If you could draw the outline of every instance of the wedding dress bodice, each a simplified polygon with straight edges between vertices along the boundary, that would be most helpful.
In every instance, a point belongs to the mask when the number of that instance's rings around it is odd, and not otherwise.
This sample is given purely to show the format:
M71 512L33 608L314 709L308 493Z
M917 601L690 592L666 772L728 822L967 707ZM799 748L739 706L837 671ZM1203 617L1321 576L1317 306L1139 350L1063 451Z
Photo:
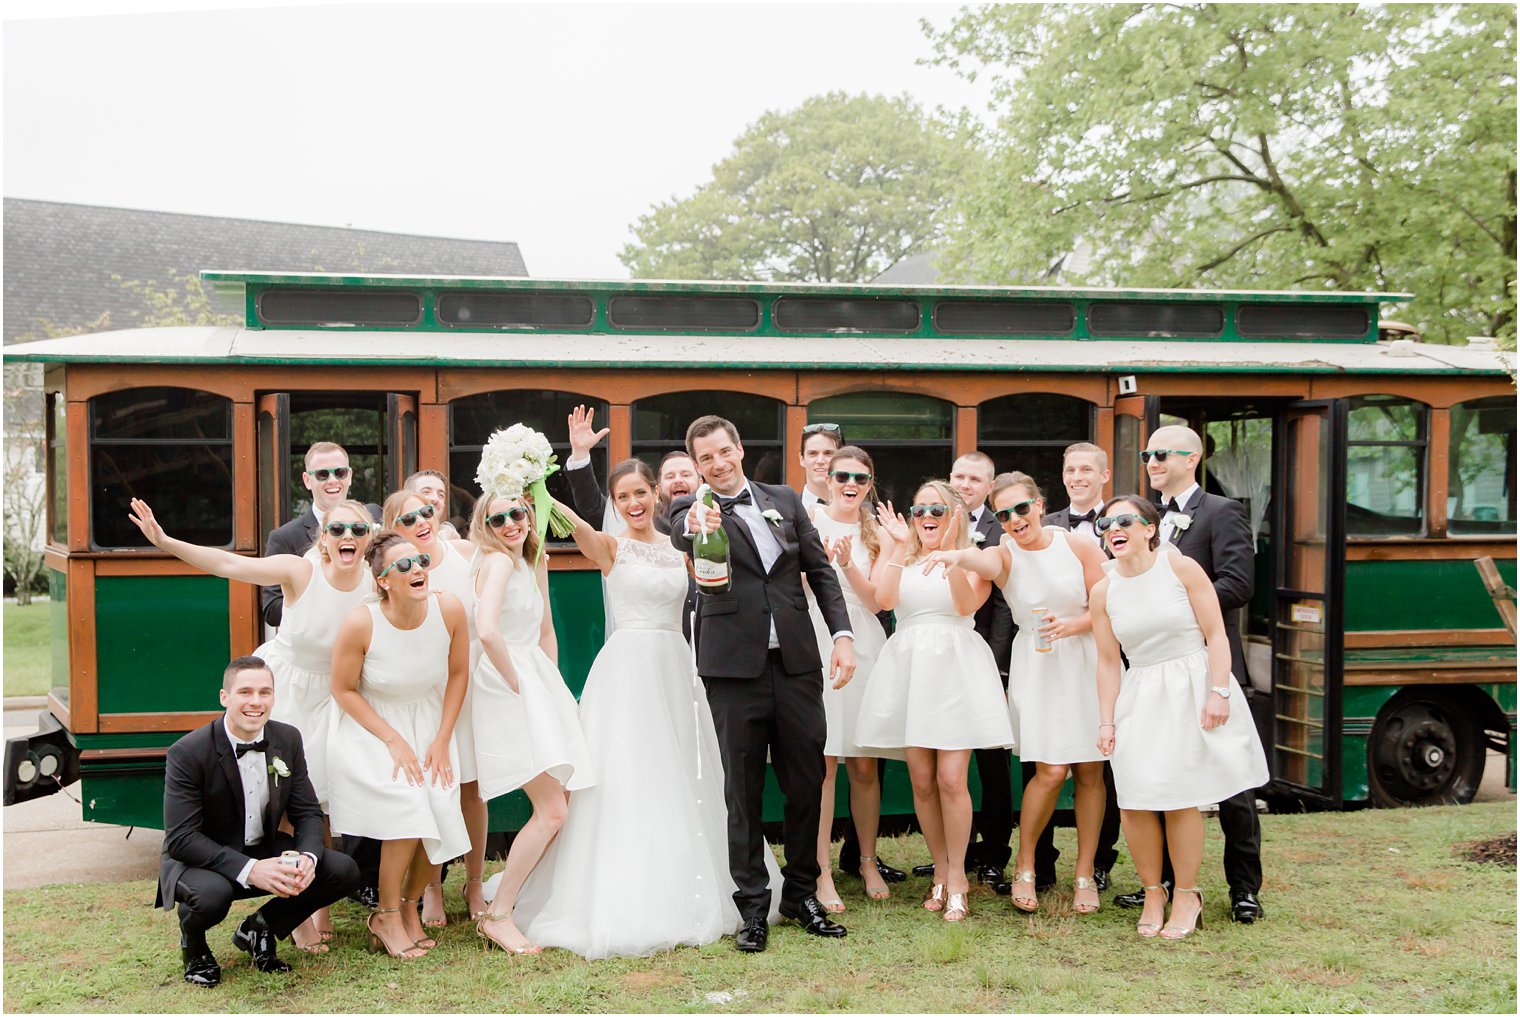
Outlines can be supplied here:
M614 568L605 580L617 628L681 630L681 616L688 590L685 556L667 542L649 543L620 538Z

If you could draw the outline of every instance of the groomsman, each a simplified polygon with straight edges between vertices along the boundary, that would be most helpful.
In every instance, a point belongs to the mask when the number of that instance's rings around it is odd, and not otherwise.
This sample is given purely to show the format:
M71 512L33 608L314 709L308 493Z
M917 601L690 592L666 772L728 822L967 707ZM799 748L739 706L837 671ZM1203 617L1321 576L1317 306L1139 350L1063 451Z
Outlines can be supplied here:
M274 677L262 659L249 656L234 659L224 671L220 699L226 713L177 741L167 752L164 799L164 843L156 906L178 911L185 982L208 989L220 983L221 970L206 940L206 932L224 920L234 900L269 894L274 897L237 926L231 943L248 954L260 972L287 972L290 966L278 958L275 945L319 909L328 906L360 886L358 866L345 854L324 847L323 814L308 776L300 731L296 727L267 719L274 708ZM294 834L279 832L281 820L288 820ZM297 852L295 863L281 857L286 852Z
M837 423L820 423L807 424L802 431L799 457L804 473L805 485L801 492L802 503L805 510L810 511L818 504L826 504L829 498L828 465L834 453L845 444L842 428Z
M982 789L981 804L973 819L973 838L966 855L967 870L975 869L977 881L995 888L1007 884L1005 870L1012 854L1011 841L1014 819L1011 785L1011 753L1006 749L976 749L974 755ZM969 452L953 461L948 485L958 494L968 511L970 533L979 546L995 546L1004 534L986 500L996 473L992 458L979 451ZM995 589L974 615L975 629L992 650L1006 694L1012 643L1015 627L1002 592Z
M1080 534L1102 546L1094 525L1105 487L1111 478L1106 452L1096 444L1081 442L1068 446L1063 455L1062 481L1069 500L1068 507L1046 514L1045 525L1062 527L1075 534ZM1100 892L1108 890L1111 870L1117 859L1117 844L1120 833L1120 816L1110 763L1104 761L1104 771L1107 799L1094 862L1094 880ZM1053 824L1046 825L1036 846L1035 859L1036 889L1042 892L1053 887L1056 881L1055 868L1060 852L1054 847ZM1023 763L1023 776L1025 787L1035 774L1034 764Z
M1232 671L1243 688L1249 686L1236 611L1248 602L1254 590L1254 547L1246 511L1238 501L1203 491L1195 478L1204 453L1202 439L1192 428L1173 424L1154 431L1141 455L1152 488L1160 495L1162 513L1161 538L1201 565L1211 579L1222 610L1230 646ZM1261 834L1253 790L1248 790L1219 803L1219 820L1225 841L1224 867L1231 894L1232 920L1250 924L1266 916L1258 897L1262 881ZM1142 906L1142 892L1117 899L1122 906ZM1163 881L1170 889L1172 872L1169 858L1163 870Z

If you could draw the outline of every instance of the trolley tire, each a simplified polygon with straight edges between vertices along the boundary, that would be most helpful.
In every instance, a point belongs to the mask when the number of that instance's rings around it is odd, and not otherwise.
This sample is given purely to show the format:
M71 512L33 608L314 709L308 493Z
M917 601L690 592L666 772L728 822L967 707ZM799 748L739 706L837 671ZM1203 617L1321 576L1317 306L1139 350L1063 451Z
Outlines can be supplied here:
M1461 696L1442 690L1408 688L1395 695L1379 712L1368 741L1368 772L1371 798L1377 806L1394 807L1471 803L1481 783L1486 740L1481 725Z

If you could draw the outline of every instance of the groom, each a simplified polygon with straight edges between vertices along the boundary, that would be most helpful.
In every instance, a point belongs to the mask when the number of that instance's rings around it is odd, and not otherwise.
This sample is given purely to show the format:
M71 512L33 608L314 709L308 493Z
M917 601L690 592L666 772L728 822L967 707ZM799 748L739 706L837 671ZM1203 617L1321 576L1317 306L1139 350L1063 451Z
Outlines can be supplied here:
M734 898L744 924L736 938L738 950L757 953L767 948L770 889L765 866L761 808L768 753L785 800L783 829L786 860L779 912L816 936L843 937L847 930L831 920L814 895L818 876L817 845L824 767L825 720L821 660L802 582L804 573L835 641L828 676L841 687L854 673L853 637L838 581L798 495L790 488L752 483L743 474L743 447L735 425L719 416L703 416L689 426L685 443L699 473L717 496L721 511L683 495L670 506L672 544L689 555L694 534L722 526L729 539L731 568L729 592L698 597L696 632L698 668L706 686L724 765L731 873L737 886Z

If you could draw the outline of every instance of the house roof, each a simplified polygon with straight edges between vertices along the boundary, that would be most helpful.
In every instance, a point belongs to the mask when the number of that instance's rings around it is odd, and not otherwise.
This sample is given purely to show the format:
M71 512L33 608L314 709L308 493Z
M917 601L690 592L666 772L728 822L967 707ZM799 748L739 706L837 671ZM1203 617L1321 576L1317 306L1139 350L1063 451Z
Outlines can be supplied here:
M9 198L4 198L4 342L38 332L40 318L70 328L83 328L109 310L113 327L132 326L140 319L140 298L124 292L117 279L150 282L160 289L177 289L174 280L212 266L241 265L279 272L395 272L446 275L527 276L521 251L515 242L484 241Z

